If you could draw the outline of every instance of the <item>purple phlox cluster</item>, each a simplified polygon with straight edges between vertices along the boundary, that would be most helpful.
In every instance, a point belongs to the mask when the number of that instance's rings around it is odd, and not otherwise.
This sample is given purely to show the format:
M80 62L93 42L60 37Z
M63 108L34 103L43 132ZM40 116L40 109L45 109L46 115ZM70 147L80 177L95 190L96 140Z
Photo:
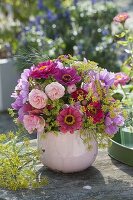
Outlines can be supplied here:
M115 118L111 118L109 113L108 113L105 119L105 127L106 125L105 131L107 134L112 135L117 133L119 129L119 126L123 126L124 124L124 117L120 114L118 114Z
M21 79L19 79L18 84L15 89L15 93L12 94L12 98L13 97L16 99L14 103L12 103L12 107L16 110L19 110L23 105L27 101L29 92L29 84L28 79L30 75L31 70L29 69L25 69L23 73L21 75Z

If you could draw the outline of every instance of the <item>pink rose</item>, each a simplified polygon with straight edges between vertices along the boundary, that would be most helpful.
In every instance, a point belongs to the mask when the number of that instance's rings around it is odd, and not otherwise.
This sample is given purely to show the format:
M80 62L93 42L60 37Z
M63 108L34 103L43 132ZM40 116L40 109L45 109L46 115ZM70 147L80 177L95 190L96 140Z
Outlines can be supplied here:
M67 87L68 94L69 93L70 94L76 91L76 89L77 89L75 84L73 84Z
M126 75L126 74L122 72L119 72L115 74L115 78L114 83L115 86L118 86L118 84L122 85L126 85L126 83L130 81L130 77Z
M60 84L61 83L56 82L52 82L52 83L47 85L45 88L45 92L47 95L51 100L55 100L61 98L63 95L64 97L65 91L65 87Z
M25 128L30 134L34 132L32 131L35 131L36 129L37 133L42 133L44 130L45 124L45 120L41 117L34 115L25 115L23 119L24 126Z
M45 107L47 103L47 101L48 99L46 94L42 91L37 89L33 89L29 94L29 102L34 108L41 109Z

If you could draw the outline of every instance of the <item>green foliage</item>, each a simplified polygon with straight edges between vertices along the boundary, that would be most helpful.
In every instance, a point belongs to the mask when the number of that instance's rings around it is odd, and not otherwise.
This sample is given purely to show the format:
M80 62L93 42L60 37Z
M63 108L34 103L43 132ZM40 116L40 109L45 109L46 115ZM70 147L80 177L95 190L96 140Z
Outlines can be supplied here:
M130 76L131 80L131 84L133 80L133 31L126 28L125 25L126 24L121 24L121 33L117 34L116 33L118 47L120 50L120 47L124 47L122 49L124 49L125 59L122 64L121 69L124 72L129 76ZM122 51L121 49L121 54L122 52Z
M130 78L129 84L124 86L122 86L116 90L115 97L117 96L125 105L130 107L132 110L133 92L133 31L128 28L126 28L125 23L121 23L120 25L121 31L120 33L115 35L117 39L117 49L118 47L120 51L121 49L121 54L124 54L124 60L121 66L121 71L128 75ZM119 95L119 96L117 95L118 93ZM123 94L120 93L122 92Z
M24 61L24 54L21 52L29 52L31 55L32 53L30 48L33 47L37 51L41 51L43 55L48 55L51 59L56 57L61 54L69 54L76 55L79 59L83 59L85 57L94 60L104 67L106 66L109 70L118 71L117 55L115 51L114 40L112 36L111 23L113 18L117 12L117 8L111 3L105 3L101 2L93 5L89 0L83 1L79 0L77 4L74 3L74 0L67 0L63 1L57 0L56 1L52 0L32 1L29 0L24 2L19 0L15 1L5 0L3 2L3 7L7 2L11 5L13 9L14 17L15 22L19 21L21 23L15 25L15 31L12 26L10 30L12 33L10 37L10 34L6 35L4 31L2 37L6 41L11 42L15 52L18 48L22 50L16 53L20 55L18 61L18 65L20 69L26 67ZM11 38L12 41L7 40L8 36ZM30 12L28 11L30 6ZM41 5L38 3L41 2Z
M32 147L31 148L30 141L23 134L20 129L15 133L11 131L5 134L0 134L0 187L9 189L14 190L32 188L40 187L41 186L47 184L47 180L45 177L41 179L39 178L39 174L37 171L36 166L38 162L38 154L37 150Z

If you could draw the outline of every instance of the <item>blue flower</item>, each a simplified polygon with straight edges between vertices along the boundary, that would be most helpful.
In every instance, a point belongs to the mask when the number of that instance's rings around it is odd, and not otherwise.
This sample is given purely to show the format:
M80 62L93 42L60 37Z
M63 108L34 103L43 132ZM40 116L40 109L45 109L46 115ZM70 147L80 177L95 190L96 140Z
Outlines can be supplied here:
M51 22L56 20L57 19L57 15L51 12L53 11L49 10L47 12L46 18L47 16L47 19Z
M91 3L94 5L96 2L96 0L91 0Z
M38 9L42 10L44 8L43 1L44 0L38 0Z
M57 8L61 8L61 4L60 0L56 0L55 3L55 7Z
M109 30L107 29L103 29L102 31L102 35L105 36L109 34Z
M74 0L74 6L77 6L78 0Z

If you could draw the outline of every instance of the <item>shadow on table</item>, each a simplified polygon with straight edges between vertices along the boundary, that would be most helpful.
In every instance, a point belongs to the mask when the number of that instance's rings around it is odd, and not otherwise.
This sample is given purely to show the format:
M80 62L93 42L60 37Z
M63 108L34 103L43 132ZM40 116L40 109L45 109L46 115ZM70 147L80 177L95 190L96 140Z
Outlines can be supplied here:
M50 179L53 181L55 180L57 183L57 181L61 181L60 184L62 181L66 183L69 182L69 181L74 183L74 181L76 182L80 181L80 183L83 182L83 184L86 183L90 184L89 183L90 181L95 182L94 180L99 179L102 184L104 184L104 179L100 171L96 168L92 166L87 169L83 171L74 173L64 173L50 170L50 169L43 167L40 169L42 176L45 175Z
M123 171L124 172L133 177L133 167L128 165L116 160L113 158L111 158L111 162L114 163L112 164L119 168L119 170Z
M1 190L0 191L0 198L2 198L2 200L8 200L6 199L14 200L12 199L19 200L37 200L35 199L44 200L102 200L106 199L111 200L122 200L120 199L132 200L133 192L128 182L122 180L118 180L114 178L106 176L103 177L102 173L102 169L101 172L96 168L92 166L86 170L81 172L75 173L67 174L56 172L54 172L44 167L41 168L40 171L41 176L47 176L49 183L48 185L41 188L29 190L22 190L14 192L15 191ZM90 186L90 189L86 189L82 188L85 186Z

